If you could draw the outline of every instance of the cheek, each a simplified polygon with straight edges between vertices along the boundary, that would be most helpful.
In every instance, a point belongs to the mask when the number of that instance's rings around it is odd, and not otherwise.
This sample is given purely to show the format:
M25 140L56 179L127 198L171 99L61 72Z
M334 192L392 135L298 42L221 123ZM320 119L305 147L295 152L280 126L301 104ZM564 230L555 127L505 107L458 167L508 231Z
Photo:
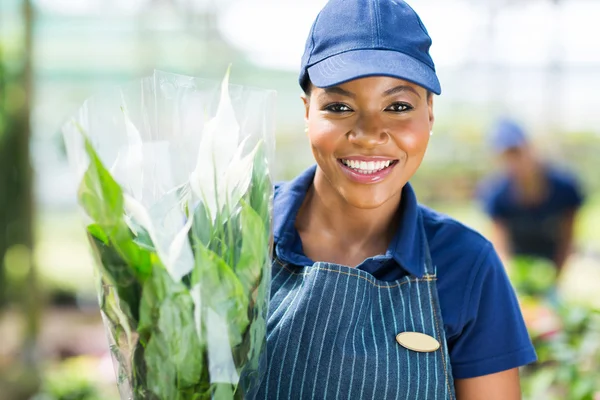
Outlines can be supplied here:
M310 120L308 125L309 127L308 137L310 144L313 149L313 152L320 154L322 156L327 156L333 154L339 145L340 140L343 140L344 136L343 130L337 125L325 120L315 119Z
M336 147L335 144L336 141L334 135L326 132L321 131L318 133L309 133L309 140L312 150L314 156L317 161L321 159L329 158L334 152Z
M430 136L429 125L427 121L423 121L419 120L411 120L394 130L399 133L394 135L394 139L399 147L410 156L418 155L424 153L427 148Z

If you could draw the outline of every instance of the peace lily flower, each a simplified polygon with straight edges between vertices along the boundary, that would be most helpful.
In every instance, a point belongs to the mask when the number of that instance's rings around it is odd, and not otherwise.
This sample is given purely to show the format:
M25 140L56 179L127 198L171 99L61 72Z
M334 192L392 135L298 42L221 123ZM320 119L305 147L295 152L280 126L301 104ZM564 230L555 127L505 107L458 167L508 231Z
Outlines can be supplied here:
M229 93L229 74L222 81L217 113L204 126L197 151L182 149L196 153L193 172L177 170L188 163L170 159L172 148L180 148L192 125L180 113L179 106L187 106L193 117L202 113L190 108L189 98L199 99L193 79L156 72L154 78L143 82L153 96L164 96L147 100L156 104L166 101L166 108L148 108L141 112L156 112L160 115L143 115L145 121L169 120L173 131L170 135L163 131L162 141L149 141L133 122L121 93L121 107L124 123L115 127L113 121L89 124L90 115L97 117L95 105L107 106L105 102L91 102L65 130L69 159L81 179L78 195L79 203L91 221L86 228L100 273L99 298L102 314L117 367L122 398L157 398L186 400L233 399L252 392L261 368L259 362L266 340L266 317L271 252L270 233L272 188L264 146L268 131L252 148L249 136L239 125ZM127 144L119 148L115 162L107 170L92 143L107 144L107 131L117 143L124 136ZM160 90L164 82L175 85L175 90L165 94ZM260 113L245 115L242 121L265 117Z
M121 99L123 103L121 110L123 114L127 141L127 145L121 148L113 165L110 170L111 174L120 177L132 194L123 193L125 218L132 231L136 232L135 222L145 229L152 241L161 260L174 280L178 281L193 270L194 259L191 247L187 239L187 234L192 224L192 219L188 220L181 228L180 224L184 217L183 212L177 209L178 199L174 197L173 191L167 193L147 210L142 203L144 179L153 178L144 176L144 152L150 160L153 155L149 144L145 146L140 133L130 118L123 93L121 93Z
M121 110L123 114L127 141L127 145L120 150L115 161L110 170L112 176L122 177L123 181L126 182L134 198L142 199L143 179L143 150L144 148L142 138L139 131L132 122L129 116L129 112L126 108L124 95L121 92L121 98L123 103Z
M199 147L195 170L190 174L189 185L195 198L205 202L214 224L217 215L228 205L236 205L247 190L252 176L252 165L260 143L255 146L247 155L243 156L248 137L238 144L241 130L236 119L229 92L229 69L221 84L221 92L219 104L215 117L206 124ZM179 280L192 271L194 264L193 254L187 237L193 221L189 216L187 221L175 235L172 229L162 230L156 228L164 219L170 217L177 222L183 220L183 213L177 213L173 206L178 203L178 198L166 203L174 209L159 209L159 212L148 213L140 201L142 188L143 172L142 165L143 159L141 135L130 119L127 111L123 106L128 143L124 158L118 158L111 171L120 168L126 170L133 196L124 193L126 214L131 217L146 230L156 247L159 256L174 279ZM183 195L183 209L188 209L192 200L188 195ZM182 193L186 193L187 187L179 188ZM165 197L172 197L175 192L169 192Z
M206 124L199 147L198 155L195 169L190 175L189 183L196 198L205 201L214 222L216 214L228 204L236 204L247 189L251 179L251 168L258 145L246 156L242 157L248 137L239 144L240 128L235 115L229 92L229 77L230 71L229 68L221 84L221 92L219 104L215 117Z

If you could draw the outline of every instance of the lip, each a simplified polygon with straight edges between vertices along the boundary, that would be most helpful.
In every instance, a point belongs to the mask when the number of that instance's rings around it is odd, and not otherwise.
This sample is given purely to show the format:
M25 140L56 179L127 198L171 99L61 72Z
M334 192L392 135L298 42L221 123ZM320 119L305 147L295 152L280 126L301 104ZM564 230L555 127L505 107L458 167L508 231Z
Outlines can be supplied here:
M338 157L338 160L342 159L346 160L359 161L366 161L364 162L373 161L397 161L397 158L393 157L381 156L362 156L359 155L355 156Z
M366 157L358 156L356 157L346 157L342 159L360 161L395 161L391 165L376 173L370 174L362 174L358 173L351 168L342 163L341 159L336 160L341 168L343 173L352 181L361 184L374 184L382 181L391 173L398 163L398 159L377 157Z

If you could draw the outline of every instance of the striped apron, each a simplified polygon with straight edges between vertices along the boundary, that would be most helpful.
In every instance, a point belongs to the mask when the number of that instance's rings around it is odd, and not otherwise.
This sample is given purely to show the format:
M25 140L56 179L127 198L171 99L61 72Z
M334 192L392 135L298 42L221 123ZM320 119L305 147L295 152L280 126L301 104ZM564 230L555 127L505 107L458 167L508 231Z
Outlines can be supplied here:
M322 262L306 267L299 267L285 264L276 258L273 264L273 273L267 330L267 366L256 399L378 399L402 399L407 400L454 399L454 387L436 287L436 273L433 267L422 223L419 217L426 257L425 274L421 279L410 275L398 280L388 282L378 280L363 270ZM402 332L420 332L435 338L441 345L437 351L424 353L407 349L396 342L396 335Z

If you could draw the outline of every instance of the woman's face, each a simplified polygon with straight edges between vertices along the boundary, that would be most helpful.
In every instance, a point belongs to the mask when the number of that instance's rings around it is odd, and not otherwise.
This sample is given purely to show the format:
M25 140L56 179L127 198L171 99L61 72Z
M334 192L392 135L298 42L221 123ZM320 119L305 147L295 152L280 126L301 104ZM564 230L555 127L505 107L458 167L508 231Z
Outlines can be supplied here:
M365 209L373 209L392 199L398 199L403 187L417 170L425 154L433 123L433 100L424 88L406 81L389 77L369 77L359 79L326 89L312 87L310 96L304 98L309 139L318 168L317 174L322 174L323 182L352 206Z

